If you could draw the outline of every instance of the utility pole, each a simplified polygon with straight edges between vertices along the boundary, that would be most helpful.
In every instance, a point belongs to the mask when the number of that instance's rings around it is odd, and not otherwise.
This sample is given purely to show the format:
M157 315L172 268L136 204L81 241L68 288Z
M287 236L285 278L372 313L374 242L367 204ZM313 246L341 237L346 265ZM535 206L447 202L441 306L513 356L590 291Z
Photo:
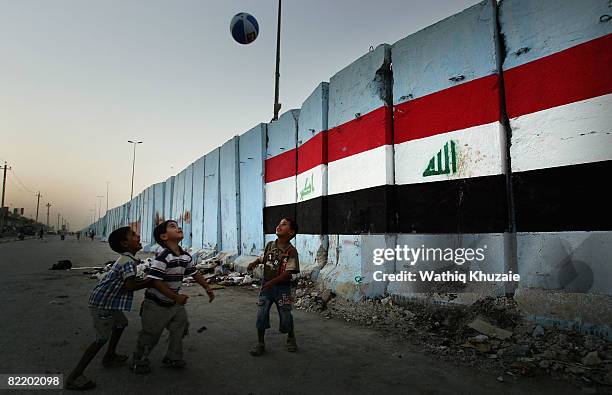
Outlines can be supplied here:
M98 221L100 220L101 214L101 198L105 197L101 195L97 195L98 200L99 198L98 213Z
M38 222L39 214L39 210L40 196L41 198L40 190L37 194L37 204L36 217L35 221Z
M52 204L48 203L46 204L47 210L47 221L46 223L48 229L49 227L49 212L51 205Z
M61 230L60 229L60 213L58 213L57 216L57 231Z
M106 210L108 213L108 193L109 187L109 183L107 180L106 185Z
M135 159L136 145L142 143L142 141L136 141L128 140L129 143L133 144L133 167L132 172L131 191L130 200L134 199L133 198L133 191L134 179L135 163Z
M4 231L4 222L5 214L4 205L5 199L6 181L6 177L7 169L11 169L8 167L7 163L5 160L3 168L2 166L3 172L3 178L2 195L0 207L0 233L1 235Z
M276 60L275 85L275 91L274 114L272 120L277 120L281 105L279 102L279 83L280 73L279 69L280 65L280 49L281 27L281 0L278 0L278 6L277 29L277 37Z
M130 222L130 218L131 206L131 202L133 198L134 175L135 167L135 161L136 145L142 143L142 141L136 141L128 140L128 144L129 143L133 144L133 166L132 173L131 186L131 190L130 201L128 205L128 225Z

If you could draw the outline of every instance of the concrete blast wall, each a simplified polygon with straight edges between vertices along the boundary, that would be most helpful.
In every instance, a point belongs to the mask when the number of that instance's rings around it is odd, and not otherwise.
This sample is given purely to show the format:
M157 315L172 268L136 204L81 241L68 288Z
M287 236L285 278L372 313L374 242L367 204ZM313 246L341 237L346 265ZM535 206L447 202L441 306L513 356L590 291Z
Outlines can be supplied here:
M612 72L612 24L607 0L503 0L487 0L391 44L377 46L317 86L298 109L290 110L268 124L260 124L206 154L177 175L146 190L127 203L110 211L93 228L106 238L112 229L130 223L150 242L153 224L173 217L185 229L184 247L229 252L239 269L262 252L266 240L273 240L276 223L284 216L297 218L301 232L292 242L297 246L303 271L317 279L319 285L351 300L388 293L397 298L429 298L436 294L457 294L454 303L467 303L485 296L513 294L525 314L544 323L555 323L612 336L612 210L600 184L612 171ZM374 270L391 273L425 270L521 274L521 282L452 283L374 282ZM397 247L482 250L484 258L459 263L436 257L414 266L394 257L375 267L372 261L375 250Z

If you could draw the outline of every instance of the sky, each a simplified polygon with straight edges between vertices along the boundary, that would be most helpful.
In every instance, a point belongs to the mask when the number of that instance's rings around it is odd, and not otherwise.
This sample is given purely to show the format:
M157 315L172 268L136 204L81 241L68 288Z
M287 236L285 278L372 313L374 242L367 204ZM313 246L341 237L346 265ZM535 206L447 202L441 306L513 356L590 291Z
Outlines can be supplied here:
M37 192L41 192L39 221L46 222L46 204L50 202L50 225L57 224L57 214L74 230L84 227L106 211L107 187L109 209L122 204L130 199L133 146L127 140L144 141L137 147L134 187L134 196L150 185L165 180L234 136L242 134L259 123L271 121L273 111L277 0L229 1L195 0L0 0L0 161L8 163L5 206L24 208L27 217L36 215ZM280 91L281 113L300 106L321 81L325 81L378 44L394 42L477 3L473 0L351 0L284 0L282 6ZM232 40L229 30L230 19L238 12L249 12L259 21L259 37L250 45L241 45Z

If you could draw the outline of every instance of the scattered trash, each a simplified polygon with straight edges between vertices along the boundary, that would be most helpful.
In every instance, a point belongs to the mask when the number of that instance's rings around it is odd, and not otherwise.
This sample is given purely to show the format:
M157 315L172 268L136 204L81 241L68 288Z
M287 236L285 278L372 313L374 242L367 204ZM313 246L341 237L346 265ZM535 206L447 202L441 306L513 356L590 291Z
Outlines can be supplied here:
M512 332L496 327L492 325L480 318L475 319L475 320L468 324L468 328L469 327L483 334L500 339L500 340L504 340L512 336Z
M70 270L72 266L72 264L70 260L61 260L56 263L57 264L52 265L52 267L48 270Z
M152 260L151 258L148 258L143 261L137 265L137 270L136 277L140 279L144 279L148 273L149 270L151 266Z
M207 327L205 326L200 327L197 331L197 333L201 333L205 330L207 330Z
M500 343L494 341L490 342L488 336L482 334L472 337L468 338L468 341L462 345L462 347L471 348L475 349L482 353L487 353L491 351L493 347Z
M470 305L448 304L434 304L424 299L401 299L385 295L373 298L363 298L358 302L341 297L335 297L310 279L300 278L295 291L294 308L320 314L323 319L335 318L349 323L372 328L418 347L433 357L438 359L497 372L493 377L508 382L508 376L518 379L542 373L560 380L569 381L580 387L595 385L612 386L612 343L594 335L586 335L556 327L537 328L537 324L523 319L514 301L506 297L490 297L479 300Z
M325 304L326 303L330 301L335 294L331 291L331 290L327 289L322 293L321 298Z
M535 369L536 369L534 364L528 361L516 361L510 365L513 370L522 376L530 377L534 375L535 373Z

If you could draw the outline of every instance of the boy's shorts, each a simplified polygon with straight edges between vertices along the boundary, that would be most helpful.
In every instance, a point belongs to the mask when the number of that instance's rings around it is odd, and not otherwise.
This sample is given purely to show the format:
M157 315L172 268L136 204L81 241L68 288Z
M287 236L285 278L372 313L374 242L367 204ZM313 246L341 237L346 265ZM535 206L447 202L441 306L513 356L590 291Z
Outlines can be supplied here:
M96 341L107 341L110 337L111 334L114 329L121 329L128 326L128 321L124 313L120 310L98 309L100 308L90 307L90 311L93 319L94 327L96 331Z
M290 285L277 285L266 291L261 291L259 295L258 305L259 307L257 317L256 326L258 330L264 330L270 328L270 321L269 314L272 304L276 304L279 315L279 331L282 333L288 333L293 330L293 318L291 313L293 300Z

